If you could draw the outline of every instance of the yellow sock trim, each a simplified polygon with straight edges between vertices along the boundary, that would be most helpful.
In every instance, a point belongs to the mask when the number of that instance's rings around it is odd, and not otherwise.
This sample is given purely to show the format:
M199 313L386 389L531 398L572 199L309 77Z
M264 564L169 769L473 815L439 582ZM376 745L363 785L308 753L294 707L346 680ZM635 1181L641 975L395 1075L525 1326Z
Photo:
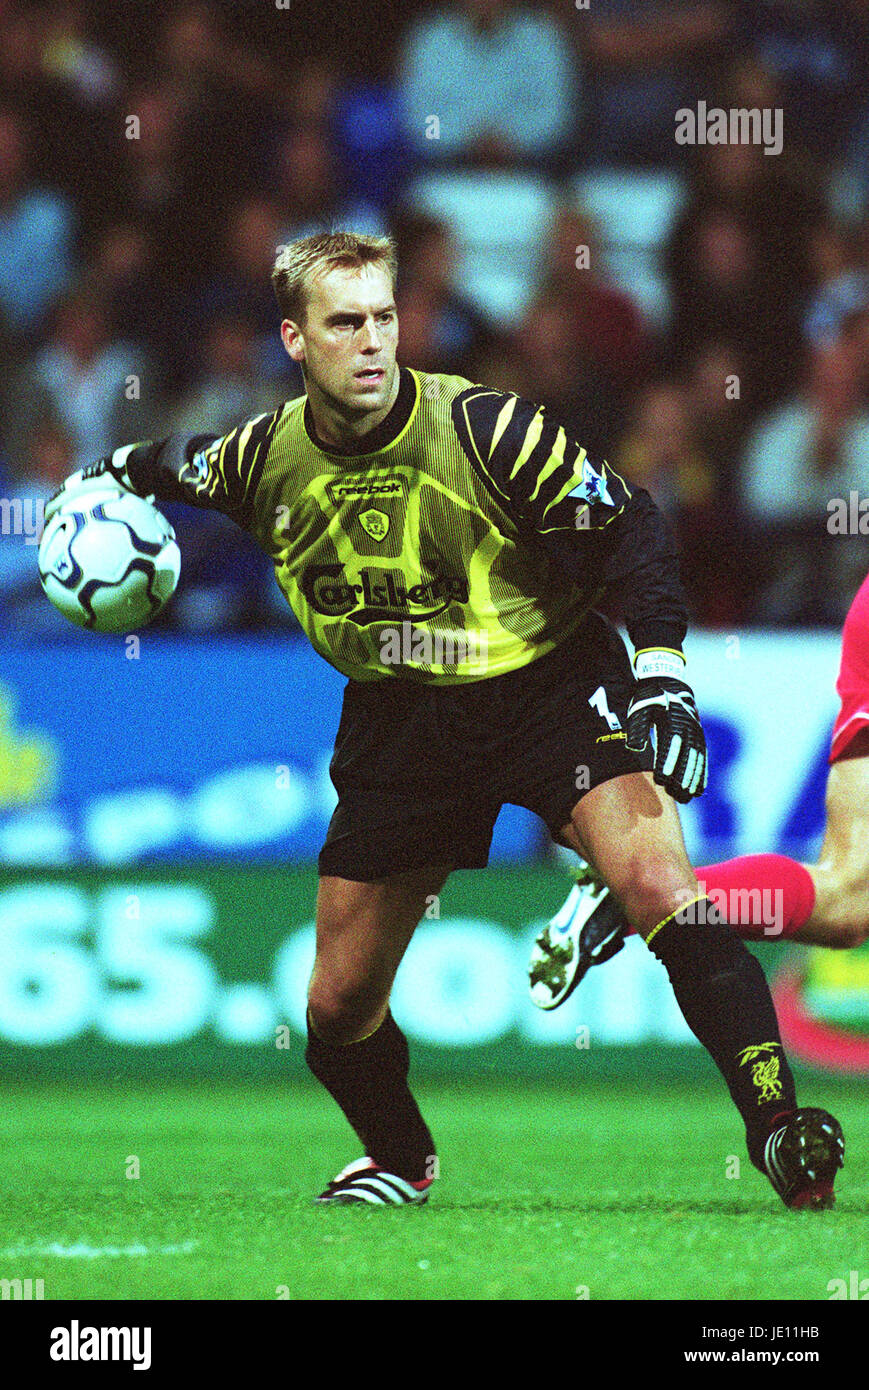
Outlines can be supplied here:
M703 900L707 897L707 893L700 893L693 898L682 904L654 927L648 936L644 937L645 944L649 945L658 932L671 921L681 912L695 903Z
M386 1013L369 1033L360 1038L351 1040L349 1043L335 1043L323 1038L319 1033L315 1026L309 1007L307 1008L307 1023L316 1037L332 1046L348 1047L366 1040L374 1034L385 1023Z
M385 1021L386 1013L383 1016L380 1020L370 1032L361 1038L353 1040L355 1042L360 1042L364 1041L378 1031ZM354 1044L352 1043L344 1045L350 1046Z

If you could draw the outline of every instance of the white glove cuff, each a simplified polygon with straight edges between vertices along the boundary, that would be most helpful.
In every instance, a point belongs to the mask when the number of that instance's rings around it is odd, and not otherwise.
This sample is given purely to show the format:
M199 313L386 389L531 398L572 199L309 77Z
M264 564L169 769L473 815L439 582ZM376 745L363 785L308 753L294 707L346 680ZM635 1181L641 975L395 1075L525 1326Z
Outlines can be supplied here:
M684 656L672 649L643 649L635 653L634 664L636 678L640 680L650 677L684 679L686 664Z

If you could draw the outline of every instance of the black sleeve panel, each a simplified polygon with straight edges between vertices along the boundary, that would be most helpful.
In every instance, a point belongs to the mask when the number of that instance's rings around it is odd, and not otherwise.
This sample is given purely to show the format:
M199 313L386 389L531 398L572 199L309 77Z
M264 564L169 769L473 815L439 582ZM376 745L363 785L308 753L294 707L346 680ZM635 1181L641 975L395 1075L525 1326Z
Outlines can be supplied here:
M633 493L621 477L603 461L592 461L587 454L543 408L509 394L475 386L459 396L453 404L453 422L470 463L496 500L513 518L520 532L552 554L583 589L610 592L620 603L634 647L666 647L680 650L687 630L687 612L678 573L678 555L671 529L649 495L642 488Z
M634 649L667 648L681 651L688 627L687 610L679 577L677 549L671 528L647 492L637 488L623 510L605 531L562 531L543 538L547 548L579 584L588 582L589 573L600 575L600 588L614 597L621 608Z
M253 499L280 411L259 416L237 427L224 436L204 435L173 435L135 450L127 461L127 472L137 492L146 495L153 493L158 500L189 503L194 506L221 511L246 529L250 526Z

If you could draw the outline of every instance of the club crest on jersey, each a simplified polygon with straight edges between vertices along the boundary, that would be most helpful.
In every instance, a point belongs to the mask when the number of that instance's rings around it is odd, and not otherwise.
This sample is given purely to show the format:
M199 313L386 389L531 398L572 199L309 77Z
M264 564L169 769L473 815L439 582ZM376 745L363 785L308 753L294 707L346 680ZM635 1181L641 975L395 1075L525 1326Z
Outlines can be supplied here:
M377 542L385 538L389 530L390 520L389 515L376 508L370 508L359 514L358 519L361 525L368 535Z
M599 502L610 506L614 505L603 475L592 465L588 458L583 460L582 471L582 481L568 495L572 497L580 498L591 504Z

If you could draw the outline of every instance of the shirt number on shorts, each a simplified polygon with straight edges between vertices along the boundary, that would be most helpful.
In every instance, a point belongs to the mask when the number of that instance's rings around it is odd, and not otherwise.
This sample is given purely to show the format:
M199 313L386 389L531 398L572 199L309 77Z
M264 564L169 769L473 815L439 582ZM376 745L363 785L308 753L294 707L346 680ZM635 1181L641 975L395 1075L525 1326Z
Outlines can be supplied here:
M609 708L605 688L601 685L595 691L589 699L588 704L604 718L612 731L618 730L622 727L619 718Z

